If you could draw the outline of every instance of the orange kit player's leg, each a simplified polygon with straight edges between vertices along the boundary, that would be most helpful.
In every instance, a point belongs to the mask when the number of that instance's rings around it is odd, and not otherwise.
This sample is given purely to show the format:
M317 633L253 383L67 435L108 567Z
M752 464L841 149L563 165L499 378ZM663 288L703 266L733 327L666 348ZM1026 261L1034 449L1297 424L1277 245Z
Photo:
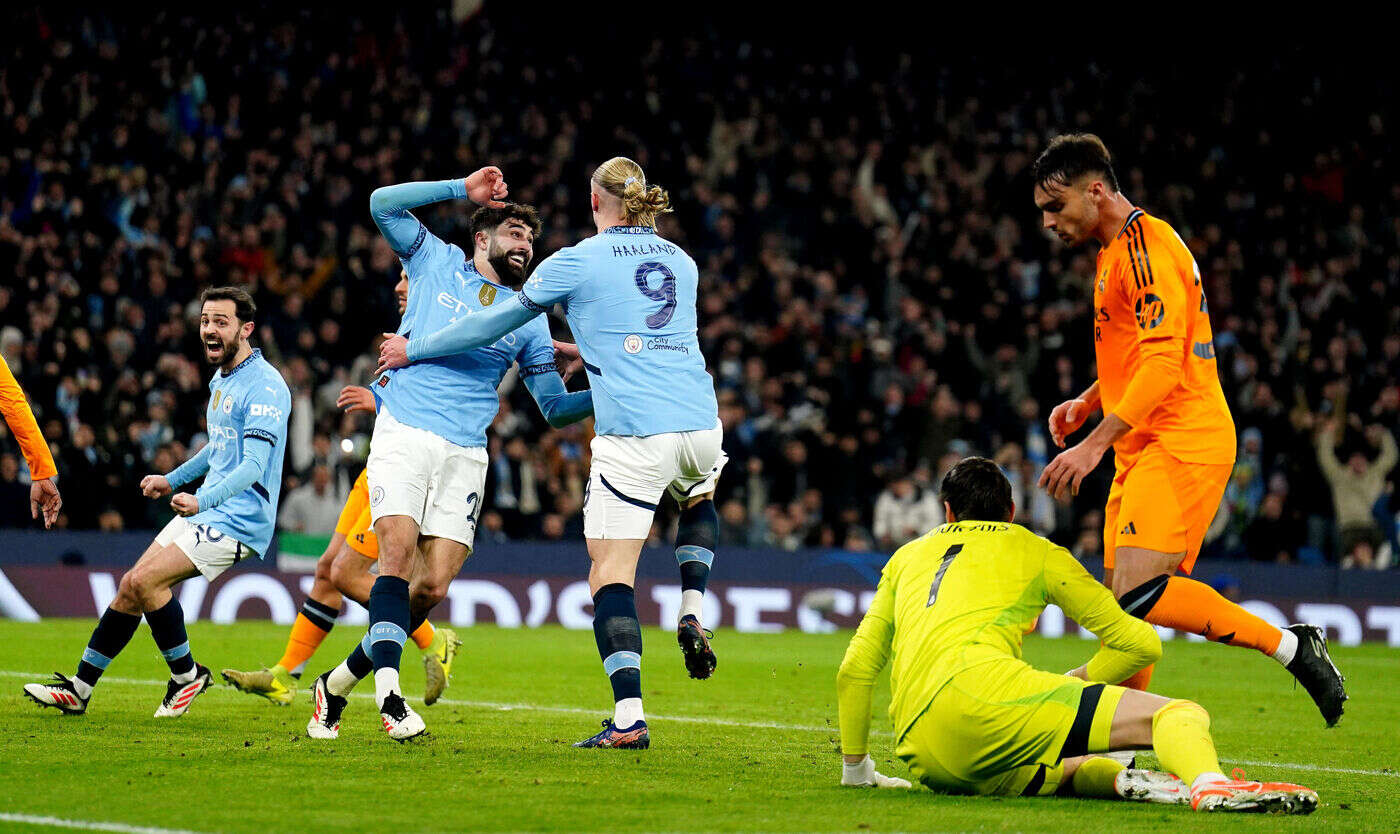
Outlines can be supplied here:
M293 624L284 654L277 665L286 670L299 673L301 667L315 652L328 634L338 612L342 599L341 594L332 581L332 566L336 557L352 533L359 518L368 511L367 471L363 470L356 480L339 516L333 538L317 563L315 580L308 599L320 603L321 608L308 613L305 605Z
M1200 635L1214 641L1249 647L1273 656L1284 637L1281 630L1221 596L1210 586L1184 576L1173 576L1177 569L1189 574L1199 553L1206 530L1221 498L1232 468L1229 464L1188 464L1176 460L1163 450L1149 446L1134 466L1124 484L1122 505L1116 520L1114 590L1125 610L1152 623Z
M1214 641L1256 649L1282 664L1307 690L1330 727L1341 717L1346 696L1341 676L1327 653L1324 632L1315 625L1297 624L1281 630L1225 598L1208 585L1175 572L1191 572L1200 550L1205 532L1218 507L1233 466L1228 464L1185 464L1154 445L1145 449L1125 478L1121 504L1115 521L1112 589L1124 610L1153 624L1197 634Z
M298 678L304 665L315 653L333 627L340 611L342 596L334 581L334 564L358 518L368 511L367 476L363 471L352 488L339 517L334 534L317 563L313 585L290 629L287 643L281 658L273 667L255 671L223 670L222 676L228 683L241 691L262 696L275 703L285 705L290 704L296 695Z

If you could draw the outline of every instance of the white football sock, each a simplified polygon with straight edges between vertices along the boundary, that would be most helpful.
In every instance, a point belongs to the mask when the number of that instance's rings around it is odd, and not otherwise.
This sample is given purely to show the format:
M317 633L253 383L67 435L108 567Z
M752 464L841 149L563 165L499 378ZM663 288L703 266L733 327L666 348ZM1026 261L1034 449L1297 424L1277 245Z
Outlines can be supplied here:
M1277 648L1271 655L1276 661L1285 666L1292 662L1296 655L1298 644L1298 639L1295 633L1286 629L1282 629L1280 642Z
M85 700L89 699L93 689L91 685L82 680L74 677L71 681L78 696Z
M1229 781L1227 777L1222 773L1209 771L1201 774L1192 782L1190 789L1193 793L1203 786L1212 783Z
M194 681L197 675L198 667L194 665L188 672L179 674L172 674L172 680L181 684L186 684Z
M700 621L701 615L704 592L697 590L691 589L682 591L678 620L688 615L694 616Z
M377 670L374 675L377 705L382 708L385 698L390 694L397 694L399 689L399 670L391 667L384 667Z
M342 661L329 675L327 679L327 689L331 694L342 697L348 696L361 679L355 676L350 670L347 662Z
M627 730L640 721L644 721L642 698L627 698L616 702L613 723L618 730Z

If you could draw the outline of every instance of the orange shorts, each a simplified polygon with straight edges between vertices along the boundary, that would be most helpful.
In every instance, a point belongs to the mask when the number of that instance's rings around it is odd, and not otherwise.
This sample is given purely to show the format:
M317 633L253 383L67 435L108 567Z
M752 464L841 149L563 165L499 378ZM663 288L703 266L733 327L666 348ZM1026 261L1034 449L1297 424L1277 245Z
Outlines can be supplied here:
M1185 553L1178 569L1187 574L1191 572L1202 545L1205 534L1217 511L1233 469L1233 464L1191 463L1180 461L1156 444L1150 444L1132 457L1120 457L1105 509L1104 546L1105 569L1114 569L1116 547L1138 547L1164 553Z
M377 540L372 524L370 512L367 479L367 470L362 470L355 482L342 510L336 528L336 532L346 537L347 543L354 551L370 559L377 559Z

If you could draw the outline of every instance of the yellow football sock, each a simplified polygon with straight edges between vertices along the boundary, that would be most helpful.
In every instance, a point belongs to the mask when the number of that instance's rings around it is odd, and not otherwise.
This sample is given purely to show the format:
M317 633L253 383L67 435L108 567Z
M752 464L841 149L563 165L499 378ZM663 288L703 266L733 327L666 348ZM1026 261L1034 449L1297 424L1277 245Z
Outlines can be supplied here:
M426 651L432 643L435 636L435 629L431 622L425 620L412 634L411 637L420 650Z
M1074 793L1080 797L1116 797L1115 784L1116 775L1126 767L1122 764L1108 757L1094 756L1080 764L1073 775L1071 781Z
M314 654L328 632L320 628L302 613L298 613L290 632L288 642L282 659L276 664L289 671L295 670Z
M1222 771L1209 730L1210 720L1208 713L1196 703L1185 700L1173 700L1153 714L1153 747L1163 767L1176 775L1188 785L1192 785L1201 773Z

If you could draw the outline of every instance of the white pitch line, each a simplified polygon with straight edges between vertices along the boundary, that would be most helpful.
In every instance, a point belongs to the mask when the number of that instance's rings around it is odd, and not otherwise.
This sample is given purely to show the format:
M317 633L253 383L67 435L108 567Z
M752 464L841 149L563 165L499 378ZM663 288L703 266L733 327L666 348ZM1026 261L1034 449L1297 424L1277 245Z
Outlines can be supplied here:
M651 714L651 720L705 724L748 729L770 729L803 732L836 733L838 728L770 722L744 721L687 715ZM454 706L501 711L528 711L567 714L596 715L599 709L517 703L478 701L442 698L438 703ZM1273 767L1310 771L1381 777L1400 779L1400 770L1376 770L1345 768L1303 763L1255 760L1228 759L1228 763L1256 767ZM166 682L105 676L101 680L109 684L164 687ZM0 669L0 677L23 678L43 680L45 675ZM351 693L356 699L373 699L373 695L367 692ZM872 729L871 735L891 736L892 732Z
M110 832L118 832L122 834L199 834L189 830L158 827L136 826L119 823L63 819L57 817L0 812L0 822L10 822L29 825Z

